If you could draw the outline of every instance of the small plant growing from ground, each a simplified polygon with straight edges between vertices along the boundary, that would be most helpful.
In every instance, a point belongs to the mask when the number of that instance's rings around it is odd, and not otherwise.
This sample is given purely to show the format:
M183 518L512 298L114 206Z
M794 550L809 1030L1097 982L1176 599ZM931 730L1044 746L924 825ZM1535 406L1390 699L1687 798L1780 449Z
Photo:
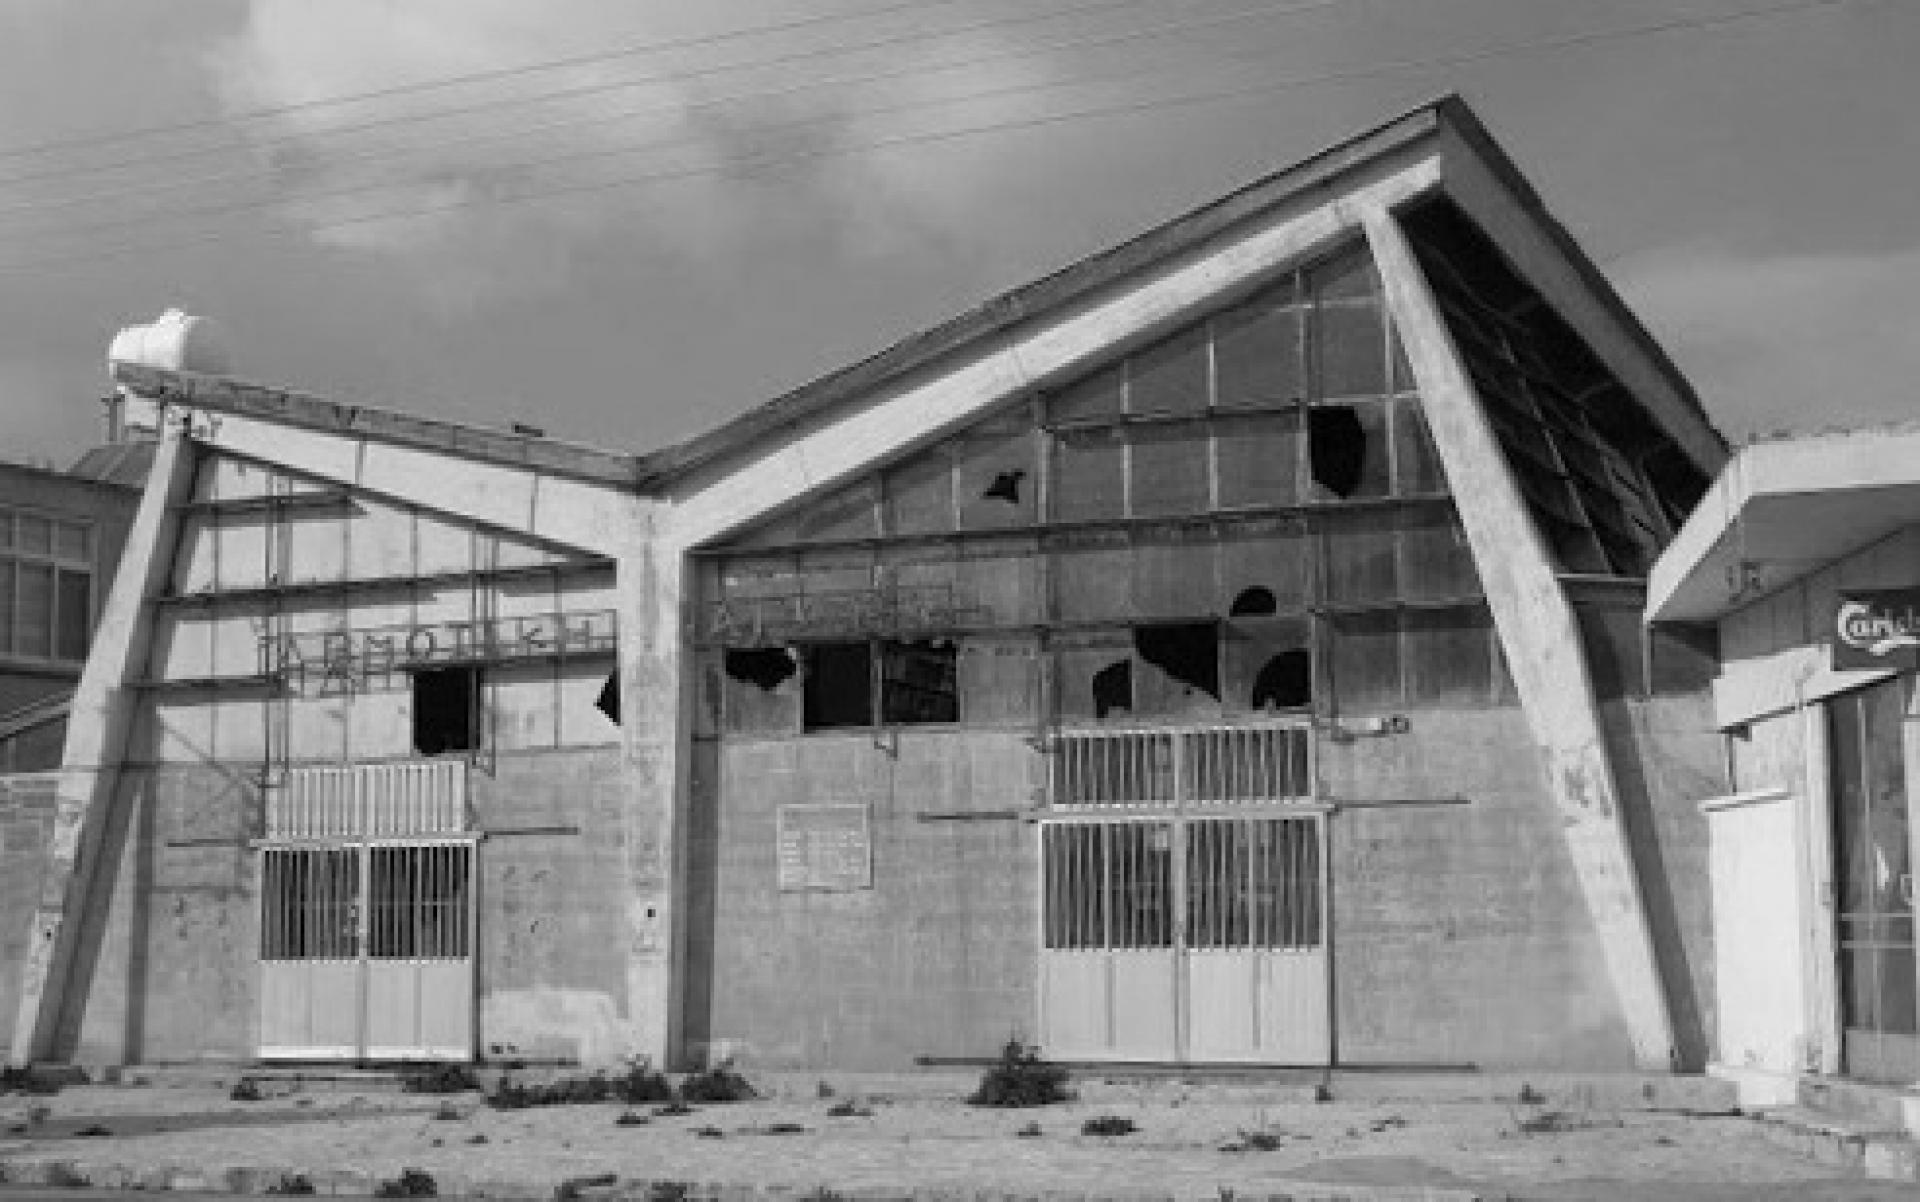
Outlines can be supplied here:
M651 1121L645 1116L632 1111L625 1111L615 1119L615 1125L625 1127L645 1125Z
M1223 1152L1233 1153L1252 1152L1268 1152L1280 1149L1284 1144L1285 1136L1280 1132L1264 1127L1258 1129L1241 1131L1236 1139L1225 1144L1219 1149Z
M759 1133L769 1135L782 1135L801 1134L806 1132L807 1128L801 1124L790 1122L775 1122L759 1128Z
M1546 1101L1545 1097L1533 1088L1530 1083L1522 1083L1516 1099L1523 1105L1540 1105Z
M1020 1138L1037 1138L1043 1136L1043 1130L1038 1122L1030 1121L1016 1132L1016 1136Z
M846 1099L836 1103L827 1110L828 1117L843 1118L859 1118L872 1117L873 1111L869 1108L858 1103L852 1099Z
M1314 1086L1313 1101L1317 1103L1331 1103L1334 1099L1330 1085L1322 1081Z
M466 1116L459 1108L450 1103L442 1103L435 1111L432 1117L437 1121L462 1121Z
M381 1181L374 1196L386 1198L432 1197L438 1196L437 1182L431 1174L423 1170L409 1167L403 1169L399 1178Z
M402 1078L403 1092L422 1094L448 1094L475 1091L481 1088L481 1081L468 1066L456 1064L439 1064L422 1070L409 1073Z
M685 1202L691 1191L687 1183L675 1181L653 1181L648 1187L645 1197L647 1202Z
M603 1173L566 1179L555 1189L554 1196L558 1202L565 1202L582 1198L584 1189L617 1185L618 1177L613 1173Z
M967 1100L970 1105L997 1107L1023 1107L1040 1106L1070 1100L1073 1096L1065 1087L1070 1075L1064 1067L1041 1059L1036 1049L1028 1047L1015 1040L1010 1040L1003 1049L1000 1060L988 1069L976 1090Z
M845 1202L845 1196L824 1186L819 1186L811 1191L800 1196L800 1202Z
M229 1095L230 1100L238 1102L257 1102L263 1100L263 1095L256 1081L250 1077L242 1077L231 1089Z
M1133 1120L1122 1116L1104 1115L1087 1119L1080 1130L1083 1135L1103 1137L1116 1137L1135 1133L1138 1129Z
M91 1124L77 1130L74 1134L78 1137L108 1137L114 1133L108 1128L99 1124Z
M490 1141L484 1133L477 1133L468 1137L466 1143L473 1145L479 1145L486 1144Z
M66 1162L56 1162L49 1166L46 1176L48 1185L61 1188L79 1188L90 1184L89 1179L73 1165Z
M733 1071L728 1062L723 1062L703 1072L689 1076L682 1081L678 1092L681 1100L692 1103L722 1104L752 1100L758 1096L756 1092L744 1077Z
M712 1126L704 1126L696 1129L694 1133L697 1137L704 1138L718 1139L724 1137L724 1132L719 1128Z
M674 1097L673 1087L664 1075L653 1070L643 1062L632 1064L625 1074L615 1079L613 1083L613 1092L617 1099L630 1105L672 1101Z
M16 1093L24 1095L49 1096L60 1093L63 1083L49 1075L35 1073L30 1065L16 1066L0 1066L0 1096Z
M282 1174L279 1179L268 1186L264 1192L270 1195L293 1196L311 1196L317 1192L312 1182L306 1175L299 1173Z
M657 1108L653 1111L654 1117L676 1117L690 1115L696 1113L695 1109L683 1102L675 1100Z

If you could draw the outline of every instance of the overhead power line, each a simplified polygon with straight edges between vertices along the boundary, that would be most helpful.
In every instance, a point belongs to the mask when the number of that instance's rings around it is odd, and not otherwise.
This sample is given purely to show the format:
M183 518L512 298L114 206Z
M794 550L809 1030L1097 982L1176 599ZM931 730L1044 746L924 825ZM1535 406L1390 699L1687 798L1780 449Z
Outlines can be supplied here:
M794 85L672 106L679 113L721 110L733 105L816 90L947 72L1043 53L1118 45L1343 4L1348 0L1304 0L1285 7L1269 6L1025 47L1017 55L989 54L928 65L912 64L864 74L809 81ZM758 128L759 135L795 133L854 117L885 116L1085 86L1117 76L1136 78L1147 72L1131 64L1117 68L890 104L881 109L801 119ZM169 222L244 212L287 204L344 199L408 186L416 180L399 179L203 205L157 209L144 214L69 226L58 231L61 237L82 237L136 227L153 222ZM489 172L512 172L671 149L703 142L698 134L634 143L564 151L540 157L486 164ZM434 143L434 149L598 124L658 110L641 108L619 115L600 115L505 133L489 133ZM71 207L140 198L148 189L53 201L25 202L0 207L0 215L27 210L53 210L65 214ZM348 162L396 158L420 153L415 148L349 156ZM251 172L201 178L199 184L241 181L252 178ZM338 158L327 161L328 169L340 166ZM160 190L184 186L177 181Z
M1633 26L1552 37L1451 54L1393 60L1268 81L1254 85L1106 105L934 132L885 137L854 144L737 160L717 166L697 166L646 173L593 183L532 190L517 195L487 198L488 207L535 202L718 174L738 175L825 158L895 147L948 142L990 133L1043 127L1084 119L1197 106L1306 87L1348 82L1411 70L1462 66L1501 58L1687 31L1700 31L1850 4L1872 4L1883 0L1796 0L1767 7L1708 17L1681 18ZM316 232L428 217L475 206L465 199L319 222L289 223L248 231L275 237L300 237ZM217 242L231 236L229 231L210 232L157 245L133 243L77 254L0 263L0 271L22 271Z
M274 148L390 128L416 126L431 122L654 86L679 84L740 71L759 70L852 53L885 49L964 34L1010 29L1093 12L1137 6L1148 0L1086 0L1075 5L1025 17L991 19L932 29L917 28L909 32L787 53L770 57L706 65L668 73L574 85L536 93L496 97L430 112L389 114L314 132L291 133L248 139L239 145L201 146L141 154L97 164L68 165L0 176L0 187L112 173L132 168L171 164L243 151L255 153ZM254 111L253 116L279 115L342 104L342 99L306 106L297 105ZM225 129L222 121L201 121L183 125ZM1342 0L1325 0L1305 7L1325 7ZM374 99L380 93L364 93L353 100Z

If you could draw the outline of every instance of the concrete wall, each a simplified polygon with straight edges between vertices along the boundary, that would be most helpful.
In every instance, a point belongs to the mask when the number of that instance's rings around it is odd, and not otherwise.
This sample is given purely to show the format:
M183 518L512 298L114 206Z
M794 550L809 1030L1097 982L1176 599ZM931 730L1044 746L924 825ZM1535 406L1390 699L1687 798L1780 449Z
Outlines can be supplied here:
M1809 1043L1808 1017L1803 1002L1808 966L1801 941L1780 936L1802 929L1804 918L1799 890L1781 887L1798 876L1794 797L1780 791L1710 808L1712 908L1717 928L1715 967L1720 993L1735 1003L1724 1009L1715 1045L1716 1062L1735 1069L1789 1075L1803 1067Z
M39 900L47 848L52 829L58 783L53 773L0 776L0 1013L11 1014L18 1003L19 973L24 960L31 920Z
M731 739L715 747L693 803L698 814L689 847L696 880L707 882L706 896L692 899L691 910L710 921L711 966L691 987L707 1001L707 1014L689 1014L689 1047L763 1066L829 1066L845 1069L901 1068L918 1056L993 1056L1011 1035L1032 1039L1036 1022L1037 879L1035 827L1019 819L959 815L1028 808L1043 778L1043 761L1020 731L971 730L930 732L818 734L788 739ZM780 805L859 802L870 807L873 888L844 892L781 892L777 880L776 835Z

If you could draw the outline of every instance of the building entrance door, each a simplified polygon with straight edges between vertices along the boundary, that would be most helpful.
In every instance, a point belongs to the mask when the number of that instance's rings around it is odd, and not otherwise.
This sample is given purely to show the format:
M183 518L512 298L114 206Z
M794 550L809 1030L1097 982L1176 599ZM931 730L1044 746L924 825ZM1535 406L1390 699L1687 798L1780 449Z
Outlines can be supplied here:
M413 840L267 848L262 852L259 1055L279 1059L467 1060L474 1052L473 876L474 846L470 840Z
M1905 746L1906 680L1899 678L1833 698L1827 703L1837 910L1843 1072L1865 1079L1910 1082L1920 1075L1920 966L1916 965L1913 835Z
M1057 1059L1324 1065L1332 1056L1325 888L1325 813L1310 805L1309 734L1300 727L1097 733L1061 737L1049 817L1040 824L1042 924L1040 960L1041 1044Z

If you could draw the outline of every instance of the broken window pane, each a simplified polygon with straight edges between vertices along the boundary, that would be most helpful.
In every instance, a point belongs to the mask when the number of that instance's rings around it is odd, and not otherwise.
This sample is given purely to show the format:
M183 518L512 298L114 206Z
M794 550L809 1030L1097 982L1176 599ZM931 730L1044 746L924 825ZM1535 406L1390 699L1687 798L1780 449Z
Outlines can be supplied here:
M965 720L969 725L1002 726L1031 726L1038 716L1040 650L1034 636L985 637L973 636L962 641L959 657L959 680Z
M1297 501L1296 482L1299 469L1302 413L1298 408L1277 413L1220 417L1214 423L1220 508L1291 505Z
M447 668L413 672L412 721L414 749L423 756L476 749L481 746L480 671L472 668Z
M1131 433L1131 468L1130 513L1137 517L1204 514L1210 508L1207 430L1200 422L1175 424L1133 427Z
M1203 411L1210 404L1208 327L1203 323L1134 354L1127 361L1127 411L1134 414L1153 414Z
M1397 520L1400 527L1400 595L1411 600L1442 600L1479 595L1480 583L1466 536L1451 506L1401 510Z
M1034 435L1029 431L1011 435L971 436L959 440L959 462L958 481L960 520L963 529L987 529L1031 526L1037 519L1037 473Z
M1483 606L1457 608L1408 610L1403 615L1408 699L1410 703L1441 702L1483 703L1492 700L1493 648L1491 616Z
M1227 622L1222 629L1222 700L1230 711L1257 711L1309 707L1313 690L1310 619L1303 617L1249 618Z
M1224 603L1229 609L1246 590L1258 588L1271 595L1277 612L1296 611L1305 608L1313 594L1314 557L1304 522L1293 517L1236 522L1222 531L1218 559L1219 587L1217 605Z
M801 692L797 659L790 648L782 647L726 648L722 658L722 710L725 729L731 733L754 734L788 734L799 730Z
M1058 632L1053 637L1055 707L1062 720L1124 722L1132 720L1134 700L1131 635L1123 630Z
M1330 622L1332 650L1332 683L1340 711L1398 706L1402 704L1399 626L1398 614L1391 610L1362 613L1334 615Z
M1395 515L1386 512L1356 511L1326 514L1320 524L1325 546L1328 602L1333 605L1361 605L1390 603L1400 596L1397 567Z
M886 472L882 478L887 511L888 533L906 535L944 532L954 529L955 520L952 453L949 446L942 445Z
M889 641L882 643L882 722L889 725L904 724L956 723L959 719L958 655L955 642L949 639L918 641Z
M1137 626L1133 633L1136 658L1134 673L1135 705L1139 713L1169 715L1218 712L1220 708L1220 650L1219 625L1214 622Z
M1070 422L1113 417L1121 413L1121 399L1124 364L1115 364L1052 394L1047 403L1049 423Z
M1055 440L1055 469L1051 499L1052 520L1064 522L1124 517L1123 447L1124 431L1117 428L1058 431Z
M1221 406L1287 404L1304 395L1303 351L1301 340L1301 314L1283 295L1264 297L1219 315L1214 321L1216 388L1216 403Z
M1395 492L1399 495L1445 494L1447 487L1443 470L1420 404L1417 399L1402 399L1393 403L1393 421L1395 452Z
M1309 410L1310 466L1318 498L1362 499L1388 496L1391 489L1391 463L1386 401L1351 405L1318 405Z
M1187 617L1215 612L1215 530L1211 523L1184 525L1170 522L1134 530L1132 539L1131 572L1132 613L1145 617Z
M1388 352L1382 314L1376 302L1343 302L1319 306L1313 314L1316 375L1315 399L1373 396L1389 391Z
M868 726L873 722L872 652L867 641L852 642L812 644L803 649L803 713L805 729L812 730Z
M1076 621L1131 618L1132 548L1126 532L1117 530L1063 532L1049 542L1052 548L1056 614L1061 620Z

